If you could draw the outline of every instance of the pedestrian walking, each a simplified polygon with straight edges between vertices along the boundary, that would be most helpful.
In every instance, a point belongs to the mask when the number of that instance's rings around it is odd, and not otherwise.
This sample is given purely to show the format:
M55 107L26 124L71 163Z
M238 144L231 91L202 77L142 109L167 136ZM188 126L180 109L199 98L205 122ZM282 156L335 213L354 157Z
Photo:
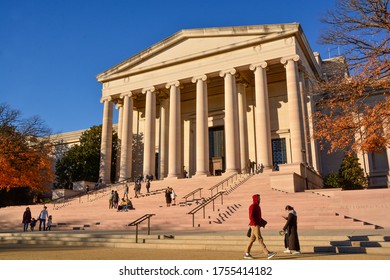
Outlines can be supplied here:
M111 190L111 193L109 195L109 209L112 209L113 207L114 192L114 190Z
M39 222L39 231L41 231L43 229L44 232L46 229L46 221L49 215L48 216L47 206L44 206L43 210L40 213L38 218ZM43 224L43 228L42 226Z
M285 211L288 211L288 217L284 216L282 217L286 220L286 224L283 228L284 233L285 231L285 245L286 249L283 253L292 254L301 254L300 249L300 245L298 236L297 223L297 214L293 207L289 205L285 206Z
M113 197L113 208L117 209L118 208L119 200L119 195L117 191L115 189Z
M172 201L172 197L171 195L172 191L170 190L173 190L169 187L167 187L165 193L165 195L167 207L170 207Z
M127 183L126 182L125 186L123 198L124 200L126 198L127 201L128 197L129 187Z
M276 253L269 251L263 241L260 229L261 225L265 222L263 222L260 204L260 194L256 194L252 196L253 202L249 208L249 218L250 222L249 223L251 231L248 244L247 245L244 257L246 259L253 259L252 255L250 254L253 243L256 241L258 242L262 250L269 260L276 255Z
M28 227L31 222L31 218L32 218L30 209L28 206L23 214L22 222L24 226L24 231L25 233L28 229Z
M146 181L146 185L147 193L151 192L150 191L150 187L151 183L150 179L147 179Z
M46 231L51 231L52 221L52 215L49 215L48 217L47 228L46 226Z
M177 196L174 190L173 189L172 187L171 190L171 197L172 205L176 205L176 198Z

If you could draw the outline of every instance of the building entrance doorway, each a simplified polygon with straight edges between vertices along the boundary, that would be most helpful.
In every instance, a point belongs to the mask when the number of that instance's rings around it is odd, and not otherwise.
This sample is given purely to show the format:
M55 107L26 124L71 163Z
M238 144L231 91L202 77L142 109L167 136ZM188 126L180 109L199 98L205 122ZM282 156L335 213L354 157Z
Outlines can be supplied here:
M225 170L225 145L224 126L219 126L217 127L213 127L209 128L209 151L210 173L213 175L221 175Z
M279 170L278 164L286 164L287 162L286 142L286 140L285 138L282 138L278 139L272 139L272 151L273 167L275 170Z

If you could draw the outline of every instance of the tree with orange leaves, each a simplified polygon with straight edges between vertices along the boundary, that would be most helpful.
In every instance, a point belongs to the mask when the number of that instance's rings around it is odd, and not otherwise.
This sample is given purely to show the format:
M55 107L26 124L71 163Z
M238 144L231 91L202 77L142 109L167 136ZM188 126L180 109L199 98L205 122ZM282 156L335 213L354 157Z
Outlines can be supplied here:
M8 190L12 188L28 187L35 192L44 192L52 181L54 177L52 168L51 149L50 142L43 137L49 135L50 130L46 128L41 120L37 117L33 117L29 119L21 119L19 111L10 109L9 105L0 104L0 190L4 189Z
M332 59L324 60L323 68L326 75L323 81L318 85L319 99L317 104L319 109L313 116L315 128L314 137L329 145L329 152L340 150L358 152L379 152L390 145L390 88L389 84L390 78L390 21L389 0L337 0L335 9L328 12L323 21L329 27L321 36L322 43L342 47L345 56Z

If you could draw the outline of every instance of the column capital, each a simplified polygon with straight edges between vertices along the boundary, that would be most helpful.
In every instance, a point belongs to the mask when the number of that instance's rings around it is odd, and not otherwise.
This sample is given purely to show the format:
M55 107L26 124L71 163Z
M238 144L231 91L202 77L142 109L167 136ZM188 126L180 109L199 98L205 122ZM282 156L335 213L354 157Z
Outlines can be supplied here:
M180 82L178 81L174 81L166 83L165 87L168 89L172 87L172 86L177 87L181 86L180 85Z
M207 80L207 75L203 74L204 75L194 76L192 79L192 83L196 83L198 80L205 81Z
M282 57L280 61L282 64L286 65L288 61L292 61L296 62L300 60L300 59L299 55L294 55L290 56Z
M235 75L237 72L235 68L233 68L229 69L220 71L219 76L222 77L223 77L227 74Z
M103 103L107 101L113 101L112 97L110 96L105 96L100 99L100 103Z
M153 86L145 88L142 89L142 94L144 94L148 92L152 92L152 93L156 91L156 88Z
M132 97L133 95L134 94L130 91L123 93L120 94L120 98L128 97Z
M255 71L256 69L262 67L260 68L266 69L268 64L266 64L268 63L264 61L262 62L254 63L249 66L251 67L249 67L251 71Z

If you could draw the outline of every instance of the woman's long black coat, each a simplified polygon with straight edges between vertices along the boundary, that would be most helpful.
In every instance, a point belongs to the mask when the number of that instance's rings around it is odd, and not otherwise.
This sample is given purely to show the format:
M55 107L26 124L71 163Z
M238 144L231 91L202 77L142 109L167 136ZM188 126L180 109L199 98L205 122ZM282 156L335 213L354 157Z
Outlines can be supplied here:
M285 231L287 231L288 248L291 250L300 251L300 246L298 237L297 226L297 216L290 212L287 218L287 221L283 229Z

